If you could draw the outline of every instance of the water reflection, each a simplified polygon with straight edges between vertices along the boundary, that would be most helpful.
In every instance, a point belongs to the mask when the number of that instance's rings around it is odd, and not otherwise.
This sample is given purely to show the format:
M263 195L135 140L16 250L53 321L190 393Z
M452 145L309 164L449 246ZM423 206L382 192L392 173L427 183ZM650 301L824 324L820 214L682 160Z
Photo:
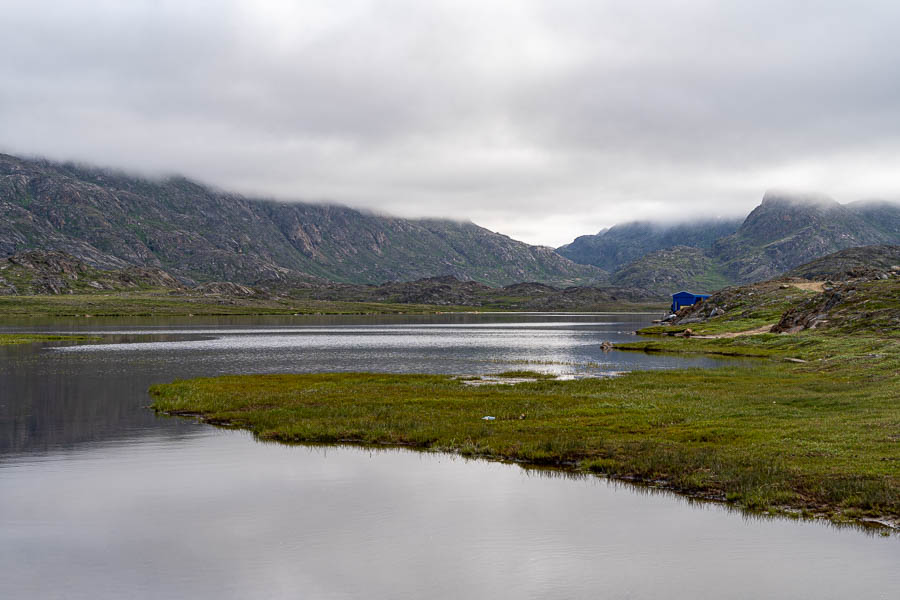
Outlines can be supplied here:
M220 432L194 439L147 438L141 442L75 451L65 459L23 463L0 470L5 485L0 492L0 592L6 597L54 597L60 588L65 598L190 598L305 597L321 598L522 597L811 598L888 597L900 586L896 540L873 538L804 523L742 520L715 506L697 507L656 494L637 494L596 478L577 480L532 476L514 466L406 451L382 452L343 448L324 449L257 444L238 432Z
M711 366L722 361L696 357L685 359L655 355L602 351L601 342L633 339L633 331L649 321L646 315L577 316L573 315L452 315L406 319L391 317L310 318L142 319L134 321L87 319L9 325L1 329L103 335L103 342L86 344L53 344L0 347L0 456L71 448L78 444L149 435L183 435L184 426L161 422L143 407L148 403L146 391L151 384L181 378L232 373L312 372L323 371L441 372L459 374L480 374L525 367L562 374L588 376L633 369Z

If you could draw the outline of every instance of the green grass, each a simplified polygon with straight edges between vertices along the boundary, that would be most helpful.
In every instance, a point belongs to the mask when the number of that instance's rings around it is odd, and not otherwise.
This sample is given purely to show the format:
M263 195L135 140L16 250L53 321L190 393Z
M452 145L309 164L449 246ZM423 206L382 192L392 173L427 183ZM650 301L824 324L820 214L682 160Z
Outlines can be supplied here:
M15 345L41 342L62 341L96 341L102 339L95 336L71 335L50 335L28 334L0 334L0 346L7 345Z
M208 422L249 429L262 439L289 442L391 444L562 468L651 482L693 495L719 499L753 510L798 509L840 520L879 516L900 517L900 386L896 385L900 356L897 340L863 340L841 350L835 342L809 336L781 336L785 342L770 337L759 340L695 340L771 348L770 356L800 355L812 362L802 364L762 359L750 366L727 366L720 369L635 372L611 379L545 380L508 386L471 387L447 375L326 374L232 376L182 381L152 387L154 409L163 413L200 415ZM496 416L495 422L481 421L483 415Z
M483 306L459 306L357 301L321 300L285 297L272 299L236 298L221 298L213 296L172 295L168 290L143 290L134 292L17 296L0 296L0 317L33 317L40 316L61 317L84 316L188 316L267 315L319 314L324 315L414 314L435 314L453 312L496 312L519 309L499 303ZM649 306L634 304L607 306L610 311L629 311L646 310Z
M287 299L270 300L260 299L223 299L214 297L171 295L165 291L120 292L105 294L82 294L15 296L0 296L0 317L69 316L184 316L328 314L432 314L442 312L458 312L473 311L472 307L330 301Z

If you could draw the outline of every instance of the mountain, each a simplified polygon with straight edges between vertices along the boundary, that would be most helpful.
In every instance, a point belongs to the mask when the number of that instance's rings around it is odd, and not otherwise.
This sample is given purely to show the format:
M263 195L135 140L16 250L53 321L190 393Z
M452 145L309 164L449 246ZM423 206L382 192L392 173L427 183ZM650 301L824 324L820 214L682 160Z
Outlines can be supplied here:
M469 223L444 220L411 220L377 215L339 206L264 201L219 191L182 178L154 181L105 170L0 155L0 257L31 249L62 250L102 269L121 269L133 265L163 269L186 283L216 280L269 285L318 285L323 280L359 283L374 283L446 275L497 285L534 281L566 286L603 281L608 274L593 266L576 264L546 247L532 246Z
M684 246L675 247L652 252L628 264L615 272L609 282L613 285L630 288L638 288L666 293L682 290L692 290L700 293L713 291L732 284L723 272L722 265L699 248Z
M828 197L809 195L789 195L769 191L759 206L751 212L735 233L716 241L711 250L711 255L722 262L726 274L735 281L742 283L765 280L819 257L850 247L900 242L900 235L894 235L877 225L878 213L865 211L865 206L843 205ZM893 205L879 206L879 211L900 216L900 207Z
M716 240L735 232L741 224L741 219L717 219L713 220L702 220L688 223L666 224L639 221L617 225L593 235L580 236L571 243L557 249L558 253L578 263L593 265L608 271L613 271L652 252L678 246L685 246L706 249L711 248Z
M900 208L898 204L884 201L870 200L864 200L850 203L845 205L851 210L862 217L868 224L895 240L900 239Z
M900 274L900 245L877 245L849 248L817 259L793 269L784 275L791 277L800 277L811 280L831 280L835 281L865 277L870 278L876 278L889 274Z
M706 221L674 226L634 223L615 226L596 235L579 237L572 243L559 249L560 253L576 261L600 266L612 271L609 281L612 285L640 287L654 291L686 289L706 291L726 285L766 280L812 260L847 248L882 244L900 244L900 204L879 201L867 201L841 204L828 197L767 192L762 201L743 221Z

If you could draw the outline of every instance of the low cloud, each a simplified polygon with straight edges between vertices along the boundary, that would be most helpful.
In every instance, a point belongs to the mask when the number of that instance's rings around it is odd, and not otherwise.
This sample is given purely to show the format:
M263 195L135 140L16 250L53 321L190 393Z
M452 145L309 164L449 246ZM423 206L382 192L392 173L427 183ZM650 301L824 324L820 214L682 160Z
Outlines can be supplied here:
M12 0L5 4L0 70L0 150L108 165L152 175L178 173L243 193L292 200L329 201L400 215L466 218L528 242L556 245L627 219L733 215L749 212L769 186L826 192L842 200L900 196L900 53L894 40L900 12L896 2L738 3L710 2L497 1L195 2L143 1L69 2Z

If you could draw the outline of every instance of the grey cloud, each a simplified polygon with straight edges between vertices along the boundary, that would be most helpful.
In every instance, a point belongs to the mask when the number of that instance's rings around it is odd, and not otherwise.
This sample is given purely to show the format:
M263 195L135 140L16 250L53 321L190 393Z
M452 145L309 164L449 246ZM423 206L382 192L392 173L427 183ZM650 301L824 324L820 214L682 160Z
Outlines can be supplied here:
M62 2L12 0L5 4L0 69L0 148L8 152L94 162L152 174L177 172L244 193L291 199L328 200L400 215L467 218L529 242L559 244L624 219L747 212L769 187L798 187L827 192L845 201L868 196L897 197L900 192L900 78L900 52L892 39L900 21L900 6L893 2L738 2L466 1L228 2L116 1Z

